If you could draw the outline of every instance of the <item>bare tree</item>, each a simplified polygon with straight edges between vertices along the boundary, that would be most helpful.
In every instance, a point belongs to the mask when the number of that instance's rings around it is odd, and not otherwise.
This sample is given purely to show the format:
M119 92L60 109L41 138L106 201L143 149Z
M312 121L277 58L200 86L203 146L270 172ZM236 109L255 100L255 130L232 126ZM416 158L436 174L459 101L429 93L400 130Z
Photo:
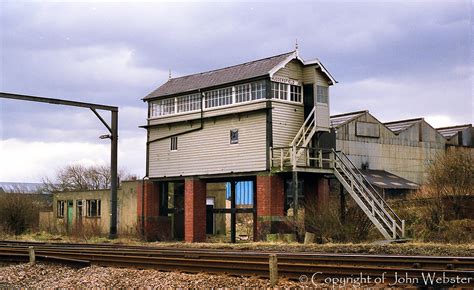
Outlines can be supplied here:
M56 176L52 179L48 177L43 178L43 182L48 190L52 192L55 191L70 191L93 190L106 189L110 188L111 178L110 167L101 165L94 166L74 165L68 165L67 167L61 168L57 171ZM128 179L136 179L136 177L128 174L121 170L118 174L119 180Z

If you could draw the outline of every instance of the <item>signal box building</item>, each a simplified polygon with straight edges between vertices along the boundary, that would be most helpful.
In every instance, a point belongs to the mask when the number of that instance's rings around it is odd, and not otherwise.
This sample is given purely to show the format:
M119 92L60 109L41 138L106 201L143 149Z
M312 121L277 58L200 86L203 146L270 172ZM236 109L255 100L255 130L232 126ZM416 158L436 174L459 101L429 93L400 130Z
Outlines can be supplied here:
M236 241L236 224L240 217L249 217L252 222L251 239L264 239L268 233L292 231L287 227L289 216L294 215L304 200L322 204L329 191L328 177L335 176L387 239L403 237L403 223L383 201L344 154L335 150L335 138L330 135L330 87L337 82L319 60L304 61L295 50L291 52L216 70L170 79L143 99L148 104L147 133L147 145L146 178L138 195L138 215L147 237L167 233L172 237L190 242L203 241L215 234L213 225L221 223L221 215L230 216L231 241ZM241 206L237 203L239 181L252 184L252 205ZM229 192L221 191L228 202L223 203L211 184L224 182L230 184Z

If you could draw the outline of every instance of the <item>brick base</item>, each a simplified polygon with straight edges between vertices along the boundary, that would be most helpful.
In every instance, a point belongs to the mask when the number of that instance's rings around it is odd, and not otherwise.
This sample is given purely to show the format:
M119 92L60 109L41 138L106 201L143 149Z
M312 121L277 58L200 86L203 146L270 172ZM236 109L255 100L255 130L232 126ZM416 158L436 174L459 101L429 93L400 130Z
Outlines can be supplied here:
M171 236L165 233L170 233L171 225L167 217L161 217L159 214L160 184L157 182L145 181L145 185L141 182L137 184L137 205L138 225L144 235L144 238L149 241L162 240L166 239ZM142 209L142 200L144 200L144 205Z
M257 189L256 193L257 205L257 240L263 240L266 238L266 234L271 233L286 232L287 228L287 224L284 209L285 198L284 195L284 180L282 176L278 175L258 175L256 179L256 185Z
M187 178L185 181L184 206L184 233L186 242L205 242L206 238L206 183L200 179L194 178Z

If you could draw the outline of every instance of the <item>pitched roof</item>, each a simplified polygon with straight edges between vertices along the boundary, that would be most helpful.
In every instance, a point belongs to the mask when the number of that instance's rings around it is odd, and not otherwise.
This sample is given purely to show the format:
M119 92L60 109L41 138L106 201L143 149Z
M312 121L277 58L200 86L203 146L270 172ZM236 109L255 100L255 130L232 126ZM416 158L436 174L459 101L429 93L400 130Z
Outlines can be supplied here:
M42 183L34 183L12 182L0 182L0 192L16 193L35 194L47 194L49 193L45 191L45 185Z
M473 127L472 126L472 124L467 124L463 125L459 125L447 127L437 128L436 129L441 135L447 139L450 139L455 135L461 131L465 129Z
M398 134L403 131L420 122L424 120L423 118L418 118L414 119L402 120L397 121L387 122L383 124L396 134Z
M305 66L316 65L326 76L329 80L330 84L338 83L318 59L310 61L305 61L298 56L298 50L290 52L228 67L210 71L190 75L176 78L172 78L142 99L145 101L149 99L168 96L170 95L190 93L198 90L251 79L266 76L271 76L277 71L286 65L290 60L297 59Z
M249 79L266 75L275 67L285 61L291 56L295 55L294 51L241 64L215 70L190 75L176 78L172 78L164 84L146 96L143 100L169 95L194 91L208 87L222 85L228 83Z
M341 114L330 116L330 121L331 127L336 128L341 126L347 123L363 114L367 113L369 111L365 110L364 111L360 111L352 112Z

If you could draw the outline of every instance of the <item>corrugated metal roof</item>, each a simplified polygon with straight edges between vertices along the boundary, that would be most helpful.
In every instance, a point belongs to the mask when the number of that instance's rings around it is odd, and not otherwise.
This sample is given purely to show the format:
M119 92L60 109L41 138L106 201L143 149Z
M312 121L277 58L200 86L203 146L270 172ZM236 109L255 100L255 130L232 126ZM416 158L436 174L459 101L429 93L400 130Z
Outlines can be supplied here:
M452 137L461 131L465 129L473 127L472 126L472 124L467 124L463 125L459 125L447 127L438 128L436 129L441 135L447 139L451 139Z
M11 193L18 193L39 194L49 194L49 193L45 191L44 184L42 183L30 183L8 182L0 182L0 191Z
M396 134L398 134L403 131L420 122L423 121L423 118L417 118L415 119L410 119L406 120L394 121L385 123L383 124Z
M368 112L369 111L365 110L363 111L359 111L341 114L330 116L330 121L331 127L335 128L339 127L344 124L345 124L350 121L359 116Z
M361 172L370 183L375 186L380 188L389 189L409 189L411 190L418 189L419 185L415 183L396 175L386 171L382 170L361 170Z
M245 80L267 75L275 67L284 61L289 57L294 54L294 51L270 57L241 64L220 69L190 75L171 79L151 93L146 96L143 100L181 93L189 92L213 86L218 86L223 84Z

